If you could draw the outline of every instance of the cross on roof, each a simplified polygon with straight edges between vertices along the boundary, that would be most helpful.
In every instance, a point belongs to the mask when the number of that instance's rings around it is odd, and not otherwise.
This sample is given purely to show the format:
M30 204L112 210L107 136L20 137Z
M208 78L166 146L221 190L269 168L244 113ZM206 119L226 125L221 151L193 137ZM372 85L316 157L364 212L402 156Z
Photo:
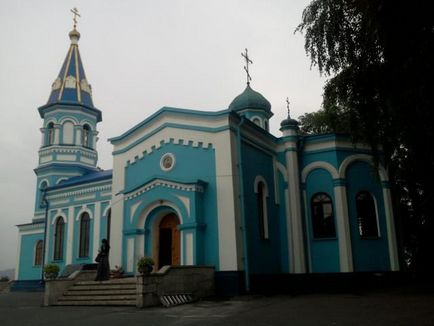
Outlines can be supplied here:
M77 8L74 8L70 10L74 15L73 19L74 25L74 29L76 28L77 22L77 16L80 17L81 17L79 13Z
M289 109L290 102L288 97L286 98L287 108L288 118L290 118L290 107Z
M247 47L245 50L245 53L241 53L242 57L244 57L245 61L246 61L246 65L244 67L245 72L246 70L247 78L247 84L249 85L252 79L249 73L249 63L252 64L254 64L253 63L249 57Z

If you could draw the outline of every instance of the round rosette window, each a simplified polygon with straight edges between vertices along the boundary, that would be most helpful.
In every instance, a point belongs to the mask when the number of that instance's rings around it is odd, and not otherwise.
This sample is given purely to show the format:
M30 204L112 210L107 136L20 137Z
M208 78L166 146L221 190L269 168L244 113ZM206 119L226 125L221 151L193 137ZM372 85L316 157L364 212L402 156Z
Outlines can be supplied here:
M161 157L160 164L161 169L166 172L172 170L175 164L175 156L171 153L166 153Z

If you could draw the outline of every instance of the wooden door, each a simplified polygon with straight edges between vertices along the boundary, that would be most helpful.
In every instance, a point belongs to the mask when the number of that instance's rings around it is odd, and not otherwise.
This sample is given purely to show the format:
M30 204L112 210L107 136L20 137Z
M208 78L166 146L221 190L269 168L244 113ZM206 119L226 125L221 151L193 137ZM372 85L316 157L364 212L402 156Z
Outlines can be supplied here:
M180 265L180 234L177 228L179 221L176 215L172 213L170 213L163 218L160 223L159 228L159 268L165 265L171 265L175 266Z

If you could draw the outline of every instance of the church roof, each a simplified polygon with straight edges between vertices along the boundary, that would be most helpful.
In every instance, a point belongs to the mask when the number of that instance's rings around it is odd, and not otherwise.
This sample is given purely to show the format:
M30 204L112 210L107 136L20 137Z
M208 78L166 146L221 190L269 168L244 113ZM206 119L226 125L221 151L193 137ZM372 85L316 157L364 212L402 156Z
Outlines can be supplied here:
M85 184L93 182L100 181L113 178L112 177L112 170L106 170L102 171L98 171L93 173L86 174L81 176L73 177L64 181L63 181L56 185L51 187L48 187L47 190L52 190L66 187L78 185Z
M233 100L229 106L229 109L233 111L241 111L247 109L259 109L271 113L271 105L269 101L260 93L253 90L248 83L244 91Z
M92 97L92 93L90 84L88 84L79 51L78 42L81 34L74 28L69 34L71 44L59 73L52 85L52 90L48 100L47 105L59 103L84 105L91 108L94 108Z

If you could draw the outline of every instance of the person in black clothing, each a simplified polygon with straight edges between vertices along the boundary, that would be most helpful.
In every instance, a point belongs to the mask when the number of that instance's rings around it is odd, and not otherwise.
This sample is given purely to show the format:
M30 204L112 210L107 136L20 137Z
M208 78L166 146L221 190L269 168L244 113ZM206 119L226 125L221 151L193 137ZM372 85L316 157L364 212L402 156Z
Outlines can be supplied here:
M106 239L102 239L102 243L98 254L99 259L97 268L97 272L96 276L95 281L103 281L108 280L110 276L109 257L109 253L110 247L107 240Z

